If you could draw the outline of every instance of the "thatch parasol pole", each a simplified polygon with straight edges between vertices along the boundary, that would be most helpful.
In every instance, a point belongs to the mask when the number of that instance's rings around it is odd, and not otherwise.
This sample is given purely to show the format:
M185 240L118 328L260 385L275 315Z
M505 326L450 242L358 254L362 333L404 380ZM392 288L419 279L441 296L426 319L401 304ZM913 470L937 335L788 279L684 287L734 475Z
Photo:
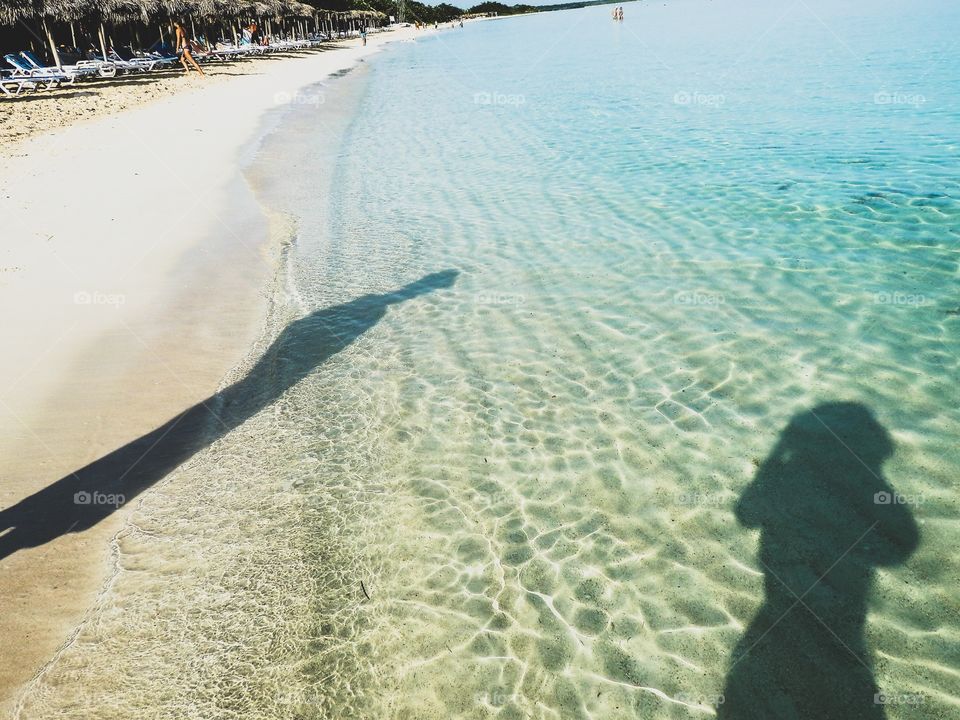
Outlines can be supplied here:
M105 31L103 23L101 21L99 28L99 36L102 53L103 60L107 62L106 42L105 35Z
M42 17L42 26L48 42L50 46L57 69L62 71L62 65L60 57L51 33L47 25L45 17Z
M78 49L77 47L77 43L75 30L75 26L73 21L71 21L70 24L71 38L74 49Z

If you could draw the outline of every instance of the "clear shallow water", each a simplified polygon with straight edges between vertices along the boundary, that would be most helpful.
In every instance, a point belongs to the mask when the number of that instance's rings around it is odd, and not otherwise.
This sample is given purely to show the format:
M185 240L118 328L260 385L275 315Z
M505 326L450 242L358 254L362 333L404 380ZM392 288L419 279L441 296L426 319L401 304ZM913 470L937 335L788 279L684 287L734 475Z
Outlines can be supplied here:
M278 399L186 464L144 501L116 548L120 571L73 645L30 692L24 714L88 717L524 717L931 718L955 716L960 702L957 545L960 329L957 37L960 11L942 3L679 3L625 6L626 21L615 25L605 7L493 22L390 49L345 80L317 89L325 103L303 103L262 146L252 176L295 238L267 333L238 379L289 322L306 317L276 343L259 382L276 384ZM292 390L286 381L302 367L311 369Z

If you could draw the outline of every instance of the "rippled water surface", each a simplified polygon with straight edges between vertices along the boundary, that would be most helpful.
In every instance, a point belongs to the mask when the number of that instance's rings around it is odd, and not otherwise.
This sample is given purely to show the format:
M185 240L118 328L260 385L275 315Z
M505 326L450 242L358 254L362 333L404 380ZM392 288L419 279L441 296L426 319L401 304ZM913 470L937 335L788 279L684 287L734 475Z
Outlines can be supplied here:
M945 718L960 715L958 566L960 159L959 7L944 2L688 2L626 4L624 23L614 23L604 7L489 22L392 47L348 76L312 91L325 102L302 103L263 144L252 173L266 201L295 235L261 351L274 344L257 382L276 383L276 401L193 459L145 499L116 547L119 572L74 644L31 689L25 708L64 717L675 718Z

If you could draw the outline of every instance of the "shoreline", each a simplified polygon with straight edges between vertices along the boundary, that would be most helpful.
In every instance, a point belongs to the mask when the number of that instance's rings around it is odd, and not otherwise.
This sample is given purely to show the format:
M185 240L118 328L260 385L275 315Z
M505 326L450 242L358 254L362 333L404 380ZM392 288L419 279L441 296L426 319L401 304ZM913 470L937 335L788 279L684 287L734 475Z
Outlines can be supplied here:
M276 62L261 74L228 78L199 92L191 90L22 141L0 164L0 175L11 189L2 200L7 227L19 228L0 262L0 296L8 329L18 340L0 370L17 381L3 394L2 473L5 480L0 507L5 509L144 433L215 391L228 373L247 357L262 333L282 245L239 160L270 133L270 115L289 97L357 64L384 44L420 36L414 28L373 35L365 48L354 42L339 50ZM122 527L128 508L122 508L85 532L65 534L37 547L21 548L0 560L4 580L2 634L9 643L0 680L0 715L8 715L23 688L65 647L109 575L111 540ZM44 194L64 168L91 168L86 186ZM173 168L189 168L189 184L179 184L177 171L165 174L158 166L163 162ZM160 155L140 140L158 136L167 141ZM226 129L216 119L220 107L231 107L231 121ZM79 243L68 233L73 226L88 230ZM170 217L172 210L192 203L184 218ZM31 233L39 217L48 227ZM199 218L193 214L199 204L206 206ZM205 194L196 202L196 187Z
M39 163L0 194L20 225L44 232L14 237L25 267L0 277L15 364L5 375L26 427L8 413L0 473L0 571L21 625L0 644L22 654L45 637L67 637L17 694L11 715L19 720L289 720L295 718L687 717L949 717L960 705L952 642L958 638L955 546L960 425L960 317L952 281L960 256L960 183L952 176L960 118L948 113L960 98L941 53L959 7L851 9L820 1L815 10L836 37L804 9L716 6L650 5L629 29L597 6L391 46L317 82L323 60L265 64L268 76L228 80L114 124L109 133L96 122L57 148L58 174ZM878 75L917 83L916 67L933 59L923 108L870 102L871 81L835 38L852 40ZM88 491L126 494L104 514L75 498ZM710 68L738 69L707 87ZM900 27L901 50L883 33Z

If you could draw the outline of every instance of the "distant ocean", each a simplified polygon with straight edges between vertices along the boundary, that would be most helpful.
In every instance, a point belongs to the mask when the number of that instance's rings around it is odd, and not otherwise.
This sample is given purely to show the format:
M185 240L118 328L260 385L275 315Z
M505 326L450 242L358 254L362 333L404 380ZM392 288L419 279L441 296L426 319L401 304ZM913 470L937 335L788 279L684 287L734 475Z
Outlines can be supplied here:
M947 718L960 713L960 521L960 43L960 6L952 2L676 1L624 4L624 22L611 20L611 5L486 22L391 46L350 73L304 92L259 145L248 172L288 245L266 335L233 379L243 378L265 350L256 378L273 402L187 463L146 497L116 547L120 571L74 643L31 689L23 717L132 718L845 718Z

